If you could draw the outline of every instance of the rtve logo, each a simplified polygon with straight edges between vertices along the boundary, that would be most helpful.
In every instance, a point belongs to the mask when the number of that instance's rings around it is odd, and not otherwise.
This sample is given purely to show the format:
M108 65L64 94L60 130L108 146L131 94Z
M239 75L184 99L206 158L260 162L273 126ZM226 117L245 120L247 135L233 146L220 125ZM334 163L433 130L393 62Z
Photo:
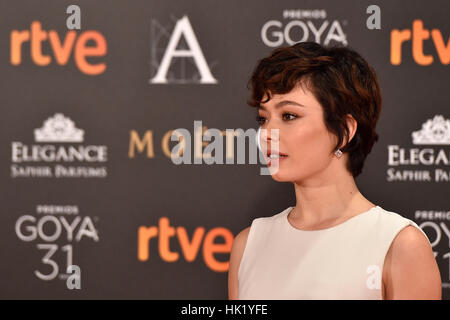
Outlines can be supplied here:
M401 30L395 29L391 31L391 55L390 60L392 65L399 65L402 61L402 45L403 43L412 39L412 56L417 64L425 66L432 64L435 58L431 55L424 54L423 45L424 40L428 40L430 37L430 31L424 28L422 20L417 19L413 21L412 31L408 29ZM441 31L438 29L431 29L431 37L441 63L447 66L450 62L450 42L445 43Z
M202 253L205 264L212 270L218 272L224 272L228 271L229 265L229 261L223 262L216 260L214 254L226 254L230 253L234 236L228 229L221 227L217 227L210 230L205 234L205 228L201 227L197 227L194 232L191 241L184 227L174 227L170 226L170 221L166 216L159 219L158 227L154 226L147 227L141 225L138 230L138 259L141 261L147 261L149 258L150 240L155 237L158 242L158 249L160 257L167 262L174 262L178 261L180 254L170 250L170 238L174 236L178 239L181 250L186 261L191 262L195 260L203 241L203 248ZM214 242L216 238L222 238L225 242L218 243Z
M30 30L12 30L10 36L10 61L12 65L20 65L22 61L22 49L24 44L29 42L31 59L37 65L42 66L46 66L50 64L52 60L52 55L43 54L42 46L47 40L50 44L50 49L57 64L62 65L66 65L70 58L71 53L74 52L74 60L76 65L80 71L88 75L98 75L104 72L106 68L105 62L95 63L89 63L85 58L92 57L103 57L107 52L107 44L105 38L100 32L93 30L88 30L77 34L76 30L71 30L66 33L65 38L61 39L55 30L46 31L42 29L40 21L32 21ZM87 45L88 42L93 42L95 45Z

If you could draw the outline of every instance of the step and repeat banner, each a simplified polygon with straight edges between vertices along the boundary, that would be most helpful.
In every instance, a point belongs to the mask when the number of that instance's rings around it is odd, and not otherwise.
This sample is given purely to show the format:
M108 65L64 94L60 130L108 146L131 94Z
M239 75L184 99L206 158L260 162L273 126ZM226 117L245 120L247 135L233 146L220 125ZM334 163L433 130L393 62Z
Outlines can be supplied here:
M356 181L361 193L375 204L414 220L429 237L441 272L444 299L450 299L450 174L449 9L447 1L238 1L232 0L204 1L113 1L1 0L0 5L0 141L1 207L0 224L0 298L119 299L227 299L227 278L229 255L234 237L255 218L273 215L296 203L292 183L278 183L262 173L265 163L247 156L242 162L234 153L236 138L243 135L249 145L255 142L253 133L258 127L255 110L246 104L250 94L247 83L257 60L268 55L273 49L303 41L314 41L326 46L337 44L354 48L373 66L379 76L383 97L383 107L377 130L380 136ZM183 149L183 163L172 161L171 152L177 146ZM184 133L183 145L171 135L177 128Z

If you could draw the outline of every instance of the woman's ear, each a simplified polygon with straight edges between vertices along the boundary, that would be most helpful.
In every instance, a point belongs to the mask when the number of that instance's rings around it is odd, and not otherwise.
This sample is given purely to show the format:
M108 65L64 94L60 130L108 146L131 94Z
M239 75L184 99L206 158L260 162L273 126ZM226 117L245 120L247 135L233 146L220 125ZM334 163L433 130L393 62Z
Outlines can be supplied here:
M351 114L347 114L347 126L349 134L348 143L351 141L355 134L357 130L357 122Z

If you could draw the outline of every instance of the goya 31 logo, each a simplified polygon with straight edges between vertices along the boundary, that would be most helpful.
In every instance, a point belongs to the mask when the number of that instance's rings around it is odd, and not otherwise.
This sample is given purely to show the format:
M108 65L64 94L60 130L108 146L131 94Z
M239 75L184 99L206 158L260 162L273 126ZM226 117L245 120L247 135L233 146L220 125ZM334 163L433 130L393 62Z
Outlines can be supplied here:
M41 260L43 265L34 271L35 276L42 280L53 280L59 275L59 279L66 279L69 275L62 271L66 271L68 267L78 264L74 256L74 244L83 240L98 242L99 238L98 231L95 227L94 222L98 220L97 217L83 216L80 215L78 206L68 205L36 205L36 215L26 214L21 216L16 220L15 229L16 234L19 239L25 242L32 243L36 243L36 248L45 252Z

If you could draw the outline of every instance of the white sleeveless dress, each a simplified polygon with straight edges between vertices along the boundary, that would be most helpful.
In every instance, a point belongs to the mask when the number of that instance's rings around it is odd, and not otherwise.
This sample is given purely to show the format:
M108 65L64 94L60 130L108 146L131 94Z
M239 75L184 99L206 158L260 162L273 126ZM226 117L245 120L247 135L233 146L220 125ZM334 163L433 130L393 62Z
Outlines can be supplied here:
M367 211L352 217L337 226L320 230L300 230L292 226L286 216L295 207L290 207L279 213L269 217L256 218L252 222L247 241L238 271L238 280L239 284L238 299L313 299L317 300L330 299L362 299L367 300L382 299L381 285L384 259L391 244L398 233L409 224L415 226L426 236L422 229L413 221L393 212L387 211L376 205Z

